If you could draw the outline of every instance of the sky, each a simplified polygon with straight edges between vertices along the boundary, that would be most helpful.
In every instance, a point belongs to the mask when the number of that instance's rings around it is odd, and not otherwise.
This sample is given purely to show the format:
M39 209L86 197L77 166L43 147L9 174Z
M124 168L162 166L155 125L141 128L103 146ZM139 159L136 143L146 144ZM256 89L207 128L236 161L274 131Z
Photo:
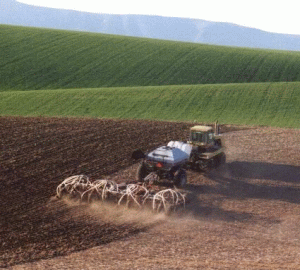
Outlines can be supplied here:
M300 21L298 0L279 0L275 1L263 0L186 0L182 1L166 0L153 0L149 1L133 0L82 0L78 1L74 0L18 0L18 2L39 6L81 11L97 13L124 14L156 15L161 16L190 18L201 19L210 21L234 23L243 26L255 28L270 32L279 33L300 35Z

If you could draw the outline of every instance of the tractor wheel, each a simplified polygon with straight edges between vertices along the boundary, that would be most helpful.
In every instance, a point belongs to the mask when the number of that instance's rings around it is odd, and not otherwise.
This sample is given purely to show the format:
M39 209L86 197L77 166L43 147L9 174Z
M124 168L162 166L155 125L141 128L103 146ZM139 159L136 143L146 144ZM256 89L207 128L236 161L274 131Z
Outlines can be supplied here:
M224 165L226 162L226 157L225 153L223 153L220 158L220 166Z
M147 176L147 172L146 167L144 163L145 162L141 162L138 168L136 176L136 180L139 182L143 182L145 177Z
M186 171L181 169L177 171L174 176L175 176L175 186L179 188L184 188L187 183L187 178Z
M211 160L201 160L197 161L197 167L199 171L204 172L208 172L211 167L210 164L211 166Z
M213 167L217 168L222 167L222 164L223 166L226 162L226 157L225 153L222 153L216 157L214 161L215 161L215 166Z

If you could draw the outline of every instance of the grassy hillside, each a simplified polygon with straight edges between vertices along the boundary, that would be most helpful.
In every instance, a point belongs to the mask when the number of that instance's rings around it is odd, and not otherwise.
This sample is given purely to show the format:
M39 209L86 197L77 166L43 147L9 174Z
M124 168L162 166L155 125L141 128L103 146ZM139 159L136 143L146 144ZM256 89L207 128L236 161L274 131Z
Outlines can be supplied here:
M140 87L89 89L49 90L41 91L20 91L0 92L0 115L47 116L79 116L113 118L124 118L195 121L204 122L214 122L217 118L221 123L261 125L284 127L300 127L300 82L294 83L266 83L211 85Z
M260 82L300 81L300 53L296 52L278 51L236 48L146 39L90 33L64 31L0 25L0 91L25 90L110 87L176 85Z

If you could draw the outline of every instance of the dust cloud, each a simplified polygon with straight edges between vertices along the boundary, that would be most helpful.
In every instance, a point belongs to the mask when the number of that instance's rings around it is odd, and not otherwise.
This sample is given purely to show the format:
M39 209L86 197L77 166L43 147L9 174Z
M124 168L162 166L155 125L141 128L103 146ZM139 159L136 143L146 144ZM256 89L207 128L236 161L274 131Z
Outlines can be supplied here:
M151 209L145 208L137 208L133 207L129 208L123 205L119 205L115 203L96 201L89 204L76 201L66 198L64 198L63 201L65 205L69 208L69 215L74 219L79 219L84 220L88 222L92 220L93 222L98 221L101 223L107 223L117 225L126 225L139 226L146 227L161 223L169 217L163 213L154 213Z

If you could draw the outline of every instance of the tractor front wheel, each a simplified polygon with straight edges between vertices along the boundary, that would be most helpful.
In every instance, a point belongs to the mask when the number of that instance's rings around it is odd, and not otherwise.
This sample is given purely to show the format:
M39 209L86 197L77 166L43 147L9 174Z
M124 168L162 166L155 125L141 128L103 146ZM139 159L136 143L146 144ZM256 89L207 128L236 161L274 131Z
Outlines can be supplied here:
M211 160L203 160L199 159L201 160L197 161L197 167L200 172L208 172L211 167Z

